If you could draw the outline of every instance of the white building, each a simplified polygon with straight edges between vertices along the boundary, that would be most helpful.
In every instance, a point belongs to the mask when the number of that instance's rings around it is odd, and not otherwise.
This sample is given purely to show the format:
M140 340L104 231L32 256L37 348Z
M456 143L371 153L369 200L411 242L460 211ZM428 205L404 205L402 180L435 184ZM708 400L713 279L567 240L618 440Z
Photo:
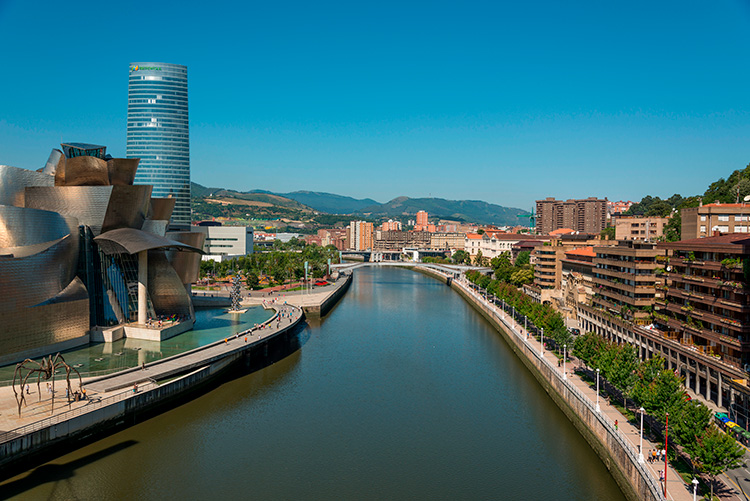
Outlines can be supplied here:
M224 260L247 255L252 254L253 250L253 228L242 226L194 226L192 231L203 232L206 236L203 249L206 254L201 258L204 260L212 260L220 262Z

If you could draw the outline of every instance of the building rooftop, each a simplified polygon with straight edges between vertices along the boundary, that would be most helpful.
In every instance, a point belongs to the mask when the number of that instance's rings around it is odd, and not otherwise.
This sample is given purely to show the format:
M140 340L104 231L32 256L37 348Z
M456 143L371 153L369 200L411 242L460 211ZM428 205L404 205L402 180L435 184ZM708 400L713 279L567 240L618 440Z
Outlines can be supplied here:
M571 256L576 256L595 257L596 255L594 251L594 246L583 247L574 249L566 252L566 255Z
M561 228L550 232L549 231L549 235L561 235L575 233L575 230L568 228Z

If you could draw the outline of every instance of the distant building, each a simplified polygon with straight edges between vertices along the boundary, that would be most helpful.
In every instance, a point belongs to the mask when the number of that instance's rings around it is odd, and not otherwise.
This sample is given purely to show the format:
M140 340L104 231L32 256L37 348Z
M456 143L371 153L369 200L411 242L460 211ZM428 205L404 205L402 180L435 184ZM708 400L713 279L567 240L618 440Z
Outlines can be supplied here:
M664 228L669 220L668 218L654 217L617 217L615 220L615 240L657 240L664 236Z
M431 234L424 231L384 231L378 230L375 234L373 250L382 251L401 251L405 248L420 249L429 249L431 242Z
M351 221L350 225L347 228L347 243L350 249L357 250L369 250L373 249L374 237L373 223L364 221Z
M417 212L416 217L416 225L424 226L425 225L429 224L428 219L428 213L425 211L421 210Z
M430 248L436 250L464 250L465 242L465 236L463 233L453 232L434 232L430 234Z
M242 226L193 226L193 230L204 234L205 238L202 250L206 253L202 256L202 260L213 260L219 262L225 260L247 255L252 254L253 250L253 228Z
M712 203L693 208L681 209L681 238L684 240L711 236L715 230L724 233L747 233L750 226L750 204L734 204Z
M560 201L549 197L543 200L536 200L536 219L537 231L541 234L548 234L556 229L569 228L578 232L593 234L598 234L606 227L607 213L607 200L592 197L585 199L570 199L566 201Z
M391 219L390 218L387 222L383 222L380 229L383 231L401 231L402 229L402 223L399 221L395 221Z
M608 217L613 215L617 215L622 214L628 211L633 204L629 199L628 201L608 201L607 204Z

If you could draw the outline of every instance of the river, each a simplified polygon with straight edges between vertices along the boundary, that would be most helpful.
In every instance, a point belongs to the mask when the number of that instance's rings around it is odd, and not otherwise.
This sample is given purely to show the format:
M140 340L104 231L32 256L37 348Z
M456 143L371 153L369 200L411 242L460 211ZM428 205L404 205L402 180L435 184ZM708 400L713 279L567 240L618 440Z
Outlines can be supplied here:
M272 366L235 379L179 407L31 470L0 485L0 497L15 495L20 499L425 499L622 500L623 495L597 456L491 326L449 287L414 271L386 267L357 269L351 288L325 320L311 323L299 334L302 348Z

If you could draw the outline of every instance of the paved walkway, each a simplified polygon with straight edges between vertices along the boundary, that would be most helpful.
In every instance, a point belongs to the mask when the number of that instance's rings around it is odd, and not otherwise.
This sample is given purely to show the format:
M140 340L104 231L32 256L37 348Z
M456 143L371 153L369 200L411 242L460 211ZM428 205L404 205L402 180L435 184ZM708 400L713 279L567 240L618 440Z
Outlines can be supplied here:
M621 435L632 447L637 455L640 438L640 428L631 423L614 407L610 405L605 399L600 397L599 402L602 414L613 424L616 419L618 423L618 428ZM678 501L693 501L692 486L685 484L670 464L667 470L667 499ZM463 280L454 282L474 297L482 301L496 313L498 317L503 318L519 335L528 336L522 325L515 322L510 314L505 314L501 308L485 300L483 296L475 291ZM573 367L569 364L565 365L568 381L586 396L595 404L596 400L596 390L590 386L577 375L573 373ZM659 481L659 471L664 469L664 463L654 464L646 462L646 467L655 480ZM643 444L643 449L645 453L662 445L649 441L644 435ZM544 350L544 357L556 368L558 359L554 353L548 350ZM533 334L528 338L533 347L535 343L537 351L541 349L540 342L534 338ZM730 497L722 497L722 499L739 499L735 494ZM557 369L562 373L563 367Z
M265 307L276 309L275 315L263 324L229 338L177 355L146 364L145 370L140 367L97 378L84 379L88 400L68 403L65 397L66 387L64 374L56 374L54 412L52 413L52 395L47 392L46 381L41 383L41 400L35 381L30 386L26 404L19 418L17 404L12 387L0 387L0 443L19 435L87 412L132 396L136 383L138 392L148 391L157 386L154 380L161 380L202 368L234 352L243 351L287 329L302 319L302 309L278 301ZM71 378L71 387L75 392L78 388L78 381Z

